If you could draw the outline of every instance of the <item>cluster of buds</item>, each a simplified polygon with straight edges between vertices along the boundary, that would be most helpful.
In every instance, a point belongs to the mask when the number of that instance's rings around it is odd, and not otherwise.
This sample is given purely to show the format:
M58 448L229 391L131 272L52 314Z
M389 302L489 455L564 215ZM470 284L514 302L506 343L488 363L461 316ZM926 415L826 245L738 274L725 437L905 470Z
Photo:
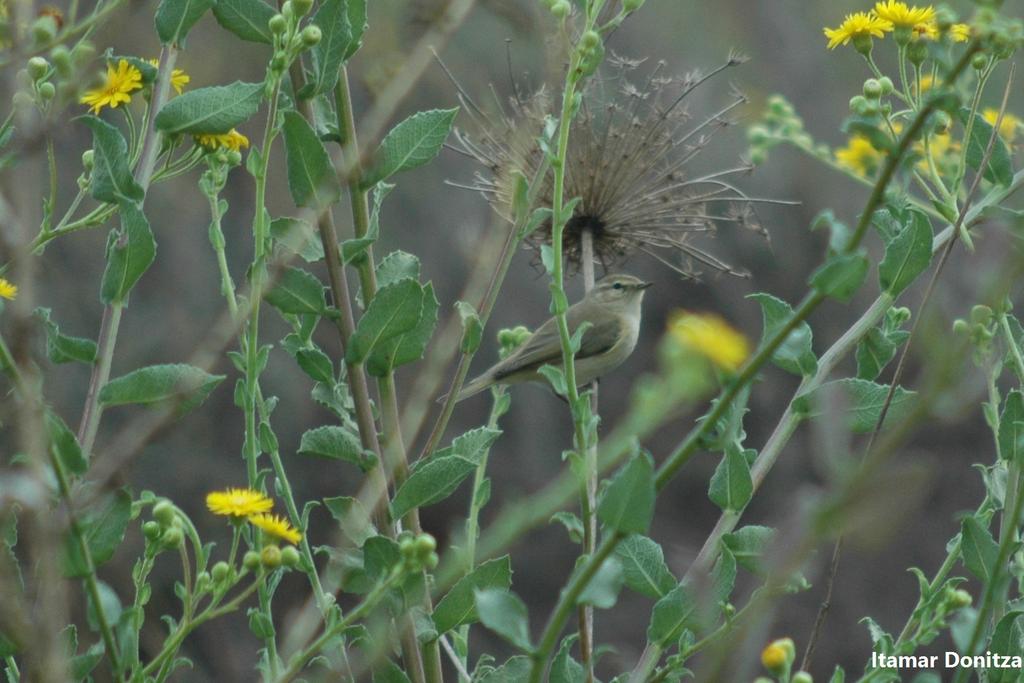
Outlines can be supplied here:
M279 76L285 72L289 66L300 53L318 44L322 38L322 30L313 23L300 28L301 19L307 15L312 7L313 0L286 0L281 7L281 11L270 18L268 25L274 39L274 55L270 64L270 70L274 76Z
M541 0L541 2L554 16L560 20L564 20L571 12L571 5L569 0Z
M161 500L154 505L152 510L153 518L142 525L142 531L148 545L153 549L154 553L164 550L172 550L180 548L184 540L184 525L180 513L174 504L167 500Z
M790 143L814 155L827 158L829 153L827 146L815 144L810 134L805 130L802 118L797 114L793 105L780 95L775 94L767 99L764 113L759 122L747 129L747 139L750 146L748 153L749 161L755 165L763 164L767 159L768 152L777 145L784 143Z
M431 534L423 533L414 536L411 532L405 531L398 538L399 551L402 557L402 569L409 571L432 570L438 565L439 558L436 552L437 542Z
M501 359L505 359L510 355L529 338L532 333L527 327L520 325L513 328L504 328L498 331L497 337L499 348L499 354Z
M973 306L968 320L956 319L953 324L953 331L958 334L967 334L974 351L974 359L977 364L982 365L992 352L994 338L998 332L998 320L990 306L980 304Z
M252 550L246 552L243 557L243 566L250 571L256 571L261 568L270 571L283 567L292 568L296 567L300 562L301 557L299 551L293 546L289 545L282 547L275 544L267 544L259 552Z

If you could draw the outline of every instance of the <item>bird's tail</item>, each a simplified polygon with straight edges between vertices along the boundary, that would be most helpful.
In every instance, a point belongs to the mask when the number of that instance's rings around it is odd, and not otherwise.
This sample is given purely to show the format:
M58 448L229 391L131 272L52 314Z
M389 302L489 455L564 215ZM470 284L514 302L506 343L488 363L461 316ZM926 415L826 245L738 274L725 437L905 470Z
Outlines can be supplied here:
M461 389L456 398L456 402L461 401L485 390L493 384L493 378L490 373L485 373L472 380ZM445 394L437 400L441 403L447 400L449 394Z

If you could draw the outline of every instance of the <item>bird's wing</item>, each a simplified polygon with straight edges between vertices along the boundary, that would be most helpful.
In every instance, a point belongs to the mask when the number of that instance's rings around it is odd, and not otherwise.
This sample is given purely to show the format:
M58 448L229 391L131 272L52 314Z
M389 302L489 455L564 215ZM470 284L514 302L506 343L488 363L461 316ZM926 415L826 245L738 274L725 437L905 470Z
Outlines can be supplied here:
M562 356L556 319L551 318L535 331L527 341L511 356L497 366L494 375L496 380L524 370L535 370L545 364L560 365ZM621 336L621 320L616 316L606 318L596 324L589 326L583 335L580 349L576 356L577 360L603 353L610 349ZM574 305L567 313L567 320L570 331L574 331L580 323L578 310Z

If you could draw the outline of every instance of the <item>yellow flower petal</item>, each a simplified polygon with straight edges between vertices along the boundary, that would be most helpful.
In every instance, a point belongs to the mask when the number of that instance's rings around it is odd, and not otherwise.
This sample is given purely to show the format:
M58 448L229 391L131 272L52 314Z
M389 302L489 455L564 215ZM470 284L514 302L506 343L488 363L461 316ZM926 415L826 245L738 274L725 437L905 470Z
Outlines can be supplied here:
M108 62L105 83L100 87L86 92L80 99L80 103L88 105L93 114L98 114L104 106L115 108L122 104L130 103L132 92L142 88L142 75L140 71L126 60L121 59L116 67Z
M10 300L14 300L17 295L18 287L4 278L0 277L0 297Z
M208 509L215 514L236 517L247 517L252 515L269 511L273 506L273 502L263 493L252 489L230 488L223 491L212 492L207 495L206 500Z
M265 513L248 517L248 521L268 534L275 537L293 544L298 543L302 538L302 534L292 526L288 520L281 516Z
M835 29L825 28L824 33L829 40L828 49L833 49L838 46L848 44L852 39L862 36L882 38L885 32L892 30L892 24L870 13L862 12L858 12L847 15L841 25Z
M704 356L721 369L734 373L750 355L750 345L746 338L717 315L682 312L675 315L670 322L670 333L679 344Z

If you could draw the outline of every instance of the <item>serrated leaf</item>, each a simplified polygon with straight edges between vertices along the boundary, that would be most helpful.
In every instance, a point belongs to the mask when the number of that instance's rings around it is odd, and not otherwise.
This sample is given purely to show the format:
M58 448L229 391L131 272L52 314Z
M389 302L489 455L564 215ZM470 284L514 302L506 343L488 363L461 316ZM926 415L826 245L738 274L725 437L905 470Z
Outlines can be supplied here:
M386 255L376 267L375 272L377 279L378 287L383 287L407 278L419 281L421 265L418 257L405 251L397 250Z
M290 267L285 269L279 280L264 296L265 300L283 313L290 314L309 314L318 315L323 313L326 308L325 289L320 280L307 271L294 267Z
M88 469L88 462L74 434L60 417L50 409L45 411L45 425L51 451L67 471L74 475L81 475Z
M375 153L373 162L363 179L363 187L369 187L399 172L412 169L426 164L437 155L450 133L457 109L421 111L401 122L387 134Z
M831 297L843 303L848 302L861 285L866 277L869 265L864 253L835 254L811 274L809 284L823 295Z
M486 589L481 591L475 591L475 604L481 623L519 649L526 651L531 650L527 609L523 601L511 592L494 589Z
M998 441L1000 458L1010 461L1018 465L1024 465L1024 395L1017 389L1009 391L999 420Z
M395 368L421 359L437 325L439 306L432 284L428 283L420 289L421 311L419 320L412 329L387 341L377 345L366 361L367 372L372 376L381 377L386 375Z
M736 531L723 536L722 543L733 555L738 564L751 572L760 573L762 569L760 561L765 549L775 535L775 530L765 526L748 525Z
M264 93L264 85L260 83L246 83L237 81L229 85L201 88L187 92L172 99L158 113L155 120L156 128L167 135L186 134L224 134L249 119L257 112Z
M373 467L376 459L365 453L358 437L343 427L335 425L328 425L308 430L301 437L298 453L349 462L366 471Z
M787 338L775 351L772 362L782 369L797 375L811 375L817 370L817 362L812 349L812 334L810 326L805 321L798 324L789 334ZM784 301L766 293L756 293L748 296L761 304L764 323L764 330L761 341L762 345L784 327L794 313L792 307Z
M741 448L731 443L725 450L725 454L719 463L710 481L708 495L710 500L724 511L737 512L743 510L753 494L753 484L749 464Z
M340 199L341 188L333 166L321 140L303 116L295 111L288 111L284 113L283 133L285 146L288 186L296 206L321 211Z
M991 639L986 650L1005 657L1019 657L1024 656L1024 631L1020 619L1024 612L1015 610L1007 613L1001 618L993 631ZM1004 667L993 666L988 668L986 683L1018 683L1021 678L1020 668L1015 669Z
M270 225L270 234L275 241L283 245L293 252L301 256L306 262L311 263L319 261L324 258L323 244L314 227L309 223L300 219L288 217L282 217L273 220Z
M662 548L653 540L637 533L624 539L615 550L615 555L621 562L624 574L625 585L634 591L653 598L661 598L674 588L677 582L664 560Z
M47 343L47 358L54 363L63 363L75 361L91 365L96 361L97 344L90 339L75 337L62 334L57 324L51 320L51 309L41 307L34 310L34 315L44 323Z
M277 13L275 9L262 0L217 0L213 7L213 13L218 24L242 40L269 44L273 44L273 36L269 28L269 20Z
M618 558L613 556L605 559L595 574L581 593L578 600L578 604L587 604L599 609L611 609L615 605L619 593L624 583L624 574L622 565Z
M990 158L982 176L988 181L997 183L1005 187L1009 187L1013 180L1013 167L1010 153L1001 137L996 133ZM973 120L972 128L966 151L966 162L974 170L978 171L995 129L982 116L975 114ZM970 116L970 110L964 108L959 111L959 118L965 126Z
M372 679L373 683L410 683L410 679L397 665L389 661L387 661L375 668Z
M404 279L380 289L359 321L346 351L346 361L353 365L364 362L377 345L413 329L419 321L422 308L422 289L418 282L411 279Z
M119 491L89 510L79 514L78 522L82 536L89 550L94 567L98 567L110 560L117 548L122 543L131 513L131 498L125 491ZM82 553L78 542L69 530L65 535L62 547L61 564L64 576L70 578L80 578L89 575L89 568Z
M369 537L377 535L377 531L371 523L369 514L358 498L340 496L327 498L323 501L331 515L339 524L343 532L357 547L361 547Z
M571 652L573 642L578 638L577 633L564 638L552 663L549 679L549 683L585 683L585 673L581 664L574 659Z
M466 477L475 471L476 464L464 458L456 456L436 457L416 468L398 490L392 502L392 516L398 519L414 508L427 506L443 500L453 493Z
M322 38L310 51L312 70L309 87L301 96L309 97L332 90L338 81L339 69L349 54L349 49L354 39L353 25L350 19L350 13L358 3L350 0L323 0L311 22L322 30ZM365 5L363 22L365 26Z
M648 641L664 647L678 639L684 629L693 624L696 616L698 606L697 601L689 585L681 583L657 601L653 609L651 621L648 627L647 634Z
M646 532L653 517L655 497L654 466L651 457L645 452L636 456L619 471L614 477L598 503L598 518L605 524L623 534Z
M857 372L857 378L867 380L874 380L895 356L898 346L896 340L888 335L878 328L872 328L859 343L856 350Z
M998 554L998 545L987 528L976 517L970 516L963 519L961 534L961 554L964 564L971 573L983 582L987 583L992 580L997 569L995 566Z
M438 635L442 635L448 631L462 625L477 622L477 617L474 594L476 590L495 589L506 591L510 588L512 571L510 557L506 555L482 564L458 581L436 605L432 615Z
M137 204L125 201L120 208L121 231L111 233L108 239L106 258L107 262L101 282L101 301L106 304L123 302L137 282L153 262L156 254L156 244L148 221Z
M217 0L161 0L155 15L155 24L158 37L163 44L173 44L182 46L189 31L202 16L208 10L215 4Z
M96 117L87 115L82 117L83 122L90 128L93 134L94 165L90 177L90 195L96 200L108 203L120 203L126 200L140 201L144 194L143 188L136 183L129 166L129 156L126 141L117 128Z
M851 377L824 383L815 389L794 399L794 409L805 417L811 418L821 415L823 411L819 406L828 404L821 400L831 392L840 391L845 399L844 407L848 426L854 433L864 433L873 430L881 414L890 386ZM902 419L913 409L913 401L916 393L897 386L887 412L884 427Z
M295 357L297 363L304 372L315 381L328 383L333 381L334 375L334 370L332 361L324 352L317 348L311 348L307 349L301 349L296 352Z
M933 236L931 225L926 215L918 210L907 210L908 223L900 232L886 242L885 255L879 266L879 283L882 290L895 297L917 278L931 263Z
M225 375L212 375L199 368L185 364L165 364L145 367L128 373L110 381L100 390L99 401L106 407L129 404L152 404L182 396L188 397L179 408L179 413L184 413L203 402L216 386L225 379Z

